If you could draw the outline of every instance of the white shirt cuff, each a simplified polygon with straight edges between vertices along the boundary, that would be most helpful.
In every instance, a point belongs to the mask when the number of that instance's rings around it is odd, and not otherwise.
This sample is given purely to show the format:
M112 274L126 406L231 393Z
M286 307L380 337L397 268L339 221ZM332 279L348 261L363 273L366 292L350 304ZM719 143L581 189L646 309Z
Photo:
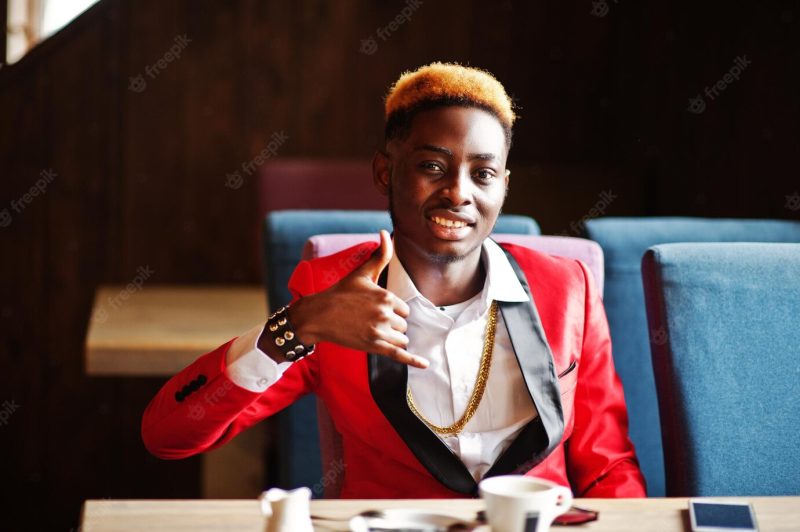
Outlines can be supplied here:
M257 342L263 331L265 323L255 327L236 339L230 347L226 357L226 374L233 383L252 392L262 392L279 380L283 373L291 366L291 362L276 363L273 359L257 347Z

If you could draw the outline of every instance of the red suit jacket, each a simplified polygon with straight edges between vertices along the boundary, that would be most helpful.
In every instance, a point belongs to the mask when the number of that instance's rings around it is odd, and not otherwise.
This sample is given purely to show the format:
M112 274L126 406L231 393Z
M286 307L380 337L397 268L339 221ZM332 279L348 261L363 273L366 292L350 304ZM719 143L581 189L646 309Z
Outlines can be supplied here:
M325 403L343 442L345 473L341 496L345 498L446 498L476 496L477 484L459 458L407 408L406 397L407 367L393 360L329 343L321 343L314 354L293 364L276 383L260 394L239 387L227 377L225 359L232 340L200 358L168 381L145 409L141 434L148 451L164 459L179 459L219 447L239 433L282 409L304 394L315 392ZM505 243L502 247L533 302L500 304L501 310L531 398L540 414L523 429L485 475L518 473L542 477L572 488L577 497L644 497L644 483L627 430L627 416L622 387L613 366L608 328L602 302L586 266L577 261L552 256ZM288 284L296 298L324 290L364 262L377 246L366 242L337 254L300 263ZM385 273L378 283L385 285Z

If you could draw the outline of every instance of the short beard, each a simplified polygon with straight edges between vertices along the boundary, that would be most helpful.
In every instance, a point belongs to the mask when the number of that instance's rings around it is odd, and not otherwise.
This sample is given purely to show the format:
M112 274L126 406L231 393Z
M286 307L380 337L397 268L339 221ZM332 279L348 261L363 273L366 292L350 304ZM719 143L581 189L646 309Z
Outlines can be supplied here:
M471 249L464 255L456 255L432 253L417 246L412 242L419 250L423 252L428 259L434 264L440 265L453 264L464 260L478 248L482 245L482 242L478 244L475 248ZM397 221L394 210L394 205L391 185L388 190L388 209L393 229L397 229Z
M426 256L429 258L432 263L439 265L453 264L461 261L465 259L474 250L470 250L468 254L462 256L456 255L452 255L440 254L425 252Z

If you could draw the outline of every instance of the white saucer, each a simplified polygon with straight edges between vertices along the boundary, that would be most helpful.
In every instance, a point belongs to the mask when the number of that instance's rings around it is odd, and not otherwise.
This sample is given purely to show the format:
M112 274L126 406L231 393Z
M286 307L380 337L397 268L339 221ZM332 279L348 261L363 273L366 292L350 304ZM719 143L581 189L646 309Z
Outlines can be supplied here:
M372 529L377 529L389 531L396 530L427 532L434 532L445 531L451 526L464 522L466 520L447 515L431 513L412 509L388 509L381 512L380 516L376 517L360 516L353 517L349 522L350 530L354 532L368 532ZM474 531L489 531L488 526L480 526Z

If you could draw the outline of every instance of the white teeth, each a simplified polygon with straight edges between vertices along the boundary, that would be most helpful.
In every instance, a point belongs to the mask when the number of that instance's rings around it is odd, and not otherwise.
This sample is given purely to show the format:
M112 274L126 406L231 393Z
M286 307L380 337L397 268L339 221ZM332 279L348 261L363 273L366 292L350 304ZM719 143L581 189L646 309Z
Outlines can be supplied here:
M430 219L436 223L436 224L448 227L460 228L465 227L468 225L466 222L460 221L455 221L439 217L434 216Z

